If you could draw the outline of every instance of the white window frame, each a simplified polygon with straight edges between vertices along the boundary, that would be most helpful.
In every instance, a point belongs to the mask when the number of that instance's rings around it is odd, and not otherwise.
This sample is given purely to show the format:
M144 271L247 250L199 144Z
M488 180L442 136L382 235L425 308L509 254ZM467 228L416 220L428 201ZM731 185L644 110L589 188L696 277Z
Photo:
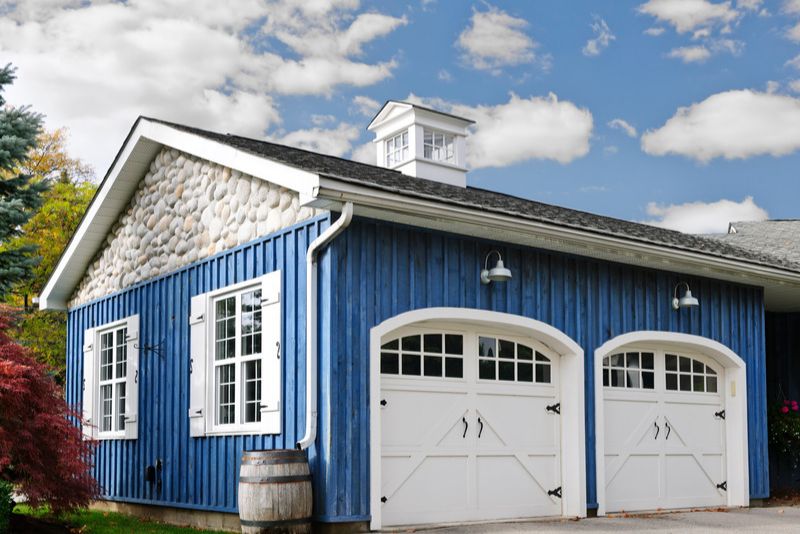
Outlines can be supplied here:
M137 439L138 435L139 331L139 314L85 330L84 337L83 417L83 433L86 439L106 440L125 439ZM102 337L108 333L112 333L112 374L110 379L101 379L102 351ZM112 430L103 431L103 401L101 392L103 386L112 386ZM118 354L120 347L125 347L126 359L126 374L122 377L117 377ZM120 384L125 384L125 411L120 414L118 390ZM124 344L118 345L117 332L125 328ZM120 417L124 418L124 427L120 428Z
M281 271L275 271L264 276L228 286L192 298L192 314L190 321L192 332L190 391L190 436L195 437L214 435L234 435L279 434L281 430L280 404L282 384L282 375L280 359L281 347L281 310L280 301ZM255 290L261 290L261 354L241 356L241 295ZM235 357L216 361L216 302L235 296ZM244 384L243 369L245 362L261 361L261 376L260 421L244 423ZM217 367L234 364L235 387L234 404L235 423L218 423L217 386Z
M410 138L408 130L404 130L385 140L385 151L386 167L391 168L408 160L409 154L409 140Z
M455 164L456 158L456 144L455 135L437 130L428 128L423 128L423 158L432 161ZM437 137L441 138L442 144L437 144ZM429 143L427 138L430 134L431 142ZM429 150L431 155L427 155ZM438 153L439 157L435 157ZM450 149L448 153L448 146Z

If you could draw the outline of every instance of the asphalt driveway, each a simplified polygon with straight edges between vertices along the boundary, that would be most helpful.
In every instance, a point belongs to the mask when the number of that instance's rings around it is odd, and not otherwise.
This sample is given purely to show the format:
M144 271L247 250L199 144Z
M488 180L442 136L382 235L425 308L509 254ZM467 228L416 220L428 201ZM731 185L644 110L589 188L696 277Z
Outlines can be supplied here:
M525 532L548 533L590 532L594 533L645 532L672 533L699 532L776 533L800 533L800 507L793 506L737 509L721 511L705 511L666 513L620 517L587 518L579 521L553 520L483 524L432 529L428 532L443 533L518 533Z

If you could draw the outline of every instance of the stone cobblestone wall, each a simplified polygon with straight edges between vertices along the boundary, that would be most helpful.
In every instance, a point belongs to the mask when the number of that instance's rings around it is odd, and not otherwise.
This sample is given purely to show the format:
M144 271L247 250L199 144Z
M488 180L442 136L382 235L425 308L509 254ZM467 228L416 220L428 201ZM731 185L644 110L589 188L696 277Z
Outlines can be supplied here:
M75 306L171 271L221 251L255 239L314 216L315 210L301 207L296 193L268 182L174 150L165 148L157 155L133 196L128 207L114 226L75 292L69 304Z

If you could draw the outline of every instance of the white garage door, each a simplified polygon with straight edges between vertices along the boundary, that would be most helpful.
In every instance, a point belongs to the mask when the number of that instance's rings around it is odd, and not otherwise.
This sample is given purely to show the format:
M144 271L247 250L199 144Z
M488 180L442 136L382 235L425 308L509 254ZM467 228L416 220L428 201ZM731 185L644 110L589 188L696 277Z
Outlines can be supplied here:
M725 431L722 368L710 358L667 351L649 350L630 350L605 357L602 370L604 387L606 506L607 512L717 506L725 504Z
M560 515L560 440L558 392L558 359L544 347L530 340L484 332L405 329L384 343L381 350L381 491L383 526Z

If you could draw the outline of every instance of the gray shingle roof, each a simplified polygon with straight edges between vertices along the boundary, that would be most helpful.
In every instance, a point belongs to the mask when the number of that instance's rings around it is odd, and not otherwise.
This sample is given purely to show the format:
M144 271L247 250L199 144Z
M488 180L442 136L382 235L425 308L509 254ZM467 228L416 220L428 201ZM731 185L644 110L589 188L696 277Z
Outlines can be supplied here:
M464 207L518 217L532 221L645 243L772 267L800 273L800 262L772 254L764 250L755 250L738 247L725 240L693 235L552 205L473 187L464 188L408 176L396 171L274 143L228 134L223 134L151 118L147 119L227 145L243 151L337 180L407 196L436 201Z
M758 253L766 253L791 263L800 264L800 219L790 219L786 220L778 220L735 222L729 225L736 231L732 233L707 236L719 241Z

